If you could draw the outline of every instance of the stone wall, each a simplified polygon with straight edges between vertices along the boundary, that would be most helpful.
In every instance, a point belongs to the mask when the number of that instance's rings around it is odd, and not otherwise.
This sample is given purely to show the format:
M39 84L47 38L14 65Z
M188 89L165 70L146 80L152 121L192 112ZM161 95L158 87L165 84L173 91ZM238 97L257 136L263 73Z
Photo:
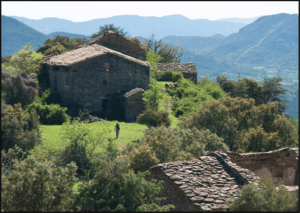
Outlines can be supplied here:
M192 79L195 83L196 85L197 83L197 73L191 73L183 72L182 75L183 73L183 77L187 79L192 78ZM173 80L167 77L168 76L164 76L160 78L159 77L158 81L171 81Z
M59 70L57 72L52 68L55 66L50 66L49 75L50 79L51 93L56 86L58 91L61 95L64 103L72 102L73 101L84 107L91 109L93 112L102 114L103 116L107 116L112 113L109 106L111 97L109 96L112 94L118 92L118 90L123 91L129 91L137 87L147 90L150 78L149 75L149 67L147 67L119 57L111 53L89 59L66 68L66 67L59 66ZM104 113L102 110L102 103L104 99L108 100L108 108ZM104 63L109 63L109 71L105 71ZM89 106L85 105L89 102ZM54 84L56 80L57 85Z
M126 122L135 122L138 116L145 110L145 106L144 106L142 98L143 98L143 92L139 92L139 93L133 95L126 98L125 105L125 112Z
M251 153L238 154L231 152L226 152L229 157L230 157L232 162L235 163L241 167L248 169L254 172L257 176L262 177L266 176L268 178L272 179L276 186L281 180L285 186L294 186L299 185L299 173L298 166L299 152L299 148L284 148L267 152Z

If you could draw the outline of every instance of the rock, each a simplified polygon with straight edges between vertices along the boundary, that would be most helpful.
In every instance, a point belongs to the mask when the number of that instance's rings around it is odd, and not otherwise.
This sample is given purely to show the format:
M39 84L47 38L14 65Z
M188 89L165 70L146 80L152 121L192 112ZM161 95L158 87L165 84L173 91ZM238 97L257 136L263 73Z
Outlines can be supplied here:
M89 123L96 122L105 122L105 120L100 118L96 116L88 115L89 116L85 116L83 120L84 121L89 120Z

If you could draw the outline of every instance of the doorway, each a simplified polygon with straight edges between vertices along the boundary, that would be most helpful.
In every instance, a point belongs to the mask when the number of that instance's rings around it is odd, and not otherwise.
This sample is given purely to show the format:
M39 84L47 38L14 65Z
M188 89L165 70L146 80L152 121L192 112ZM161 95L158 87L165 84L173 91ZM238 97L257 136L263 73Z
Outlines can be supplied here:
M102 112L107 112L108 108L108 99L102 99Z

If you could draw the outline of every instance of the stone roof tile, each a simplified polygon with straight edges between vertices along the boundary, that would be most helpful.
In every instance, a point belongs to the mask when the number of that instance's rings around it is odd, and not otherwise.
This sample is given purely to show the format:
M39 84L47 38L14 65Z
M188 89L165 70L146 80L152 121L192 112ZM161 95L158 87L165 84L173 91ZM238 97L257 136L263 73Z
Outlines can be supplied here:
M52 65L70 66L71 65L85 61L85 60L104 55L109 53L136 63L138 63L144 66L148 66L149 68L149 64L146 62L135 58L124 54L119 52L97 44L93 44L88 46L84 46L80 48L71 50L60 55L54 56L50 58L44 58L47 59L42 62L42 63Z
M175 72L190 73L198 73L197 69L194 63L187 63L183 64L175 63L158 63L158 69L165 72L168 70L171 70Z

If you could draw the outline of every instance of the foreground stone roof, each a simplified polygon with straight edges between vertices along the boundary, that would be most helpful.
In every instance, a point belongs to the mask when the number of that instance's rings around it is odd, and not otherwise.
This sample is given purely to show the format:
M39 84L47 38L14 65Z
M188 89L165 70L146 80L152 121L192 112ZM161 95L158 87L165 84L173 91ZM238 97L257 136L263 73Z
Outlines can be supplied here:
M226 200L237 197L238 193L245 184L249 184L253 182L257 186L257 181L260 177L248 169L243 168L232 162L230 157L224 152L216 151L195 160L171 162L156 165L150 168L151 175L145 178L149 181L152 179L164 180L163 188L164 187L159 196L168 198L167 200L162 202L162 205L171 204L175 205L174 211L221 211L227 207ZM294 191L298 192L299 186L284 186L289 191ZM274 150L273 153L281 153L283 150ZM256 153L247 153L242 155L253 155ZM266 155L264 152L261 156Z
M133 89L130 91L124 94L124 97L128 98L129 97L138 93L146 91L144 89L140 88L136 88L134 89Z
M168 70L171 70L175 72L190 73L198 73L197 69L194 63L187 63L183 64L175 63L158 63L158 69L165 72Z
M187 161L181 161L159 164L150 168L149 170L154 176L168 179L180 189L186 197L189 203L190 203L194 206L195 210L201 211L220 210L226 206L225 201L231 197L229 196L236 197L243 185L255 181L259 178L252 172L246 169L243 169L230 162L225 153L216 152L211 154L215 156L203 156L195 160ZM177 207L177 210L182 211L181 207Z

